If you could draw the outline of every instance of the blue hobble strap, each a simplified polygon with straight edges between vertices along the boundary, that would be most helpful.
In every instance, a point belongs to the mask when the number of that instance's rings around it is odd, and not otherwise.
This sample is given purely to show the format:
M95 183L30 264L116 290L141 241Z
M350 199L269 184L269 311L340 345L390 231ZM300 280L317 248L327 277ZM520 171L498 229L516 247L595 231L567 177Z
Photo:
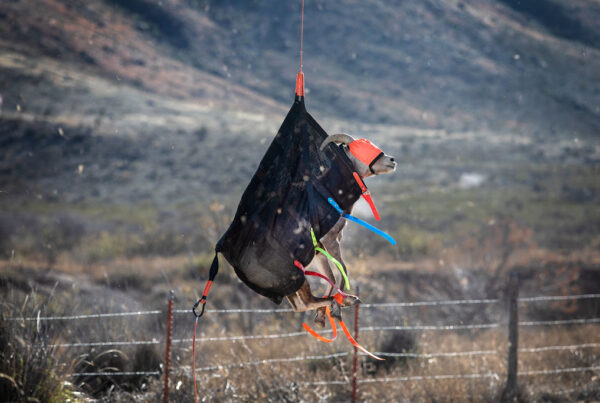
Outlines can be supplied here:
M345 218L359 224L387 240L389 242L393 245L396 245L396 241L389 235L383 231L371 225L364 221L344 212L341 208L333 198L328 198L329 203Z

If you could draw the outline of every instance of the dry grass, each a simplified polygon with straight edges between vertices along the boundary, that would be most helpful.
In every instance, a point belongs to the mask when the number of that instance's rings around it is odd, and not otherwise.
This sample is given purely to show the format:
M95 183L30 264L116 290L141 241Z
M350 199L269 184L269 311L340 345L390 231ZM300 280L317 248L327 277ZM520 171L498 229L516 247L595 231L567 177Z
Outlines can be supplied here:
M505 382L507 340L502 331L488 331L468 334L460 334L441 332L424 332L416 337L416 352L423 354L435 352L454 352L480 350L497 350L498 354L463 357L434 357L412 358L386 369L377 367L371 358L360 357L359 400L372 402L385 401L488 401L498 400ZM203 371L198 374L200 396L207 401L254 401L258 399L268 401L346 401L350 399L351 356L320 361L307 361L295 363L274 363ZM197 355L197 367L236 364L267 359L311 355L323 355L336 351L352 351L348 342L338 339L333 346L326 346L309 337L263 341L219 342L201 343ZM562 401L577 400L585 390L598 389L598 375L590 371L570 374L524 376L518 381L525 400L537 401L554 397ZM585 349L538 353L521 353L519 365L523 371L545 369L597 366L600 347ZM590 334L598 329L594 325L572 328L555 328L541 331L525 332L522 336L524 346L572 345L591 341ZM172 378L173 385L181 382L179 391L174 391L178 401L192 401L189 393L192 387L188 369L177 371ZM479 379L413 379L445 375L457 376L472 374L497 374ZM364 334L361 339L365 346L376 350L378 334ZM186 346L176 355L184 359L177 361L183 368L190 365L190 350ZM346 381L346 385L303 385L302 382ZM563 393L571 388L581 392ZM377 381L388 378L386 382ZM409 380L396 378L414 378Z
M223 314L208 311L200 322L196 361L198 367L221 366L216 369L200 371L197 376L201 397L206 401L349 401L352 368L351 345L340 332L335 343L322 344L309 336L235 341L202 341L207 337L272 334L302 331L302 320L312 325L312 314L277 313ZM44 315L166 309L166 291L174 288L176 309L191 307L206 277L211 256L121 259L85 264L60 254L52 271L39 271L40 261L4 261L0 267L2 292L5 299L20 304L27 295L35 295ZM493 330L361 332L360 342L371 351L423 354L494 350L496 354L451 357L433 356L390 359L383 367L368 357L360 357L359 401L497 401L502 392L506 374L507 336L503 325ZM476 270L446 273L437 269L434 261L416 262L399 268L360 258L350 262L355 281L360 284L364 302L388 302L477 297L477 284L487 284L487 274ZM55 322L47 338L57 343L165 339L165 314L147 316ZM361 326L486 323L507 320L502 304L487 305L361 310ZM56 359L72 365L74 371L157 371L164 356L164 347L161 343L145 350L134 346L92 346L56 351ZM600 384L597 371L544 375L524 375L519 378L520 398L525 401L570 401L599 398ZM114 377L91 377L73 379L74 384L89 395L114 401L156 401L162 394L162 376ZM578 256L566 257L543 270L524 269L523 295L589 293L590 285L579 281L583 271L577 268ZM599 343L597 325L577 326L521 327L520 348ZM208 309L245 307L270 309L274 306L245 287L224 264L210 295ZM519 371L598 366L600 347L520 354ZM173 345L170 395L173 401L193 402L191 341L184 341ZM575 304L555 303L520 305L521 320L543 320L598 316L598 306L588 301L579 301ZM174 316L173 339L188 339L192 336L193 318L190 312ZM351 353L345 357L289 362L274 362L268 360L309 356L321 356L338 352ZM496 374L479 378L430 379L441 376L464 376L473 374ZM305 382L342 381L344 385L309 385ZM354 325L350 311L343 315L349 326Z
M20 305L15 305L8 301L4 300L1 305L2 311L0 317L0 372L2 376L0 388L0 398L4 401L19 401L60 402L78 398L79 394L71 382L69 375L72 370L72 362L68 351L51 346L55 329L51 324L37 321L12 320L13 317L35 316L43 310L39 300L33 294Z

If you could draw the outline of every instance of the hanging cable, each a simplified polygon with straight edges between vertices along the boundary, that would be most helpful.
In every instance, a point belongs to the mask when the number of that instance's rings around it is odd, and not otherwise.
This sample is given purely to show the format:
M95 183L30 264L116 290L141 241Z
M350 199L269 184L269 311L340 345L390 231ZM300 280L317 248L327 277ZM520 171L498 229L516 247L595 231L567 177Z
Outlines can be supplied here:
M299 71L302 71L303 63L302 64L303 50L303 26L304 6L304 0L302 0L301 3L301 23L300 42L300 67Z
M305 94L304 87L304 75L302 71L303 63L303 27L304 5L304 0L301 0L301 19L300 42L300 60L299 71L297 77L295 94L296 96L296 100L299 101L303 100Z

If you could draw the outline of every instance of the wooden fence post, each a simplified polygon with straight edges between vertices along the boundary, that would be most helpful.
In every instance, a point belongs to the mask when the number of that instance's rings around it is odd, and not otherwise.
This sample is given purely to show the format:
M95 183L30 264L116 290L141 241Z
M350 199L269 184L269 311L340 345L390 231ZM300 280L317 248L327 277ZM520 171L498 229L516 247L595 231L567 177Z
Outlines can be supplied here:
M507 377L506 384L501 397L501 402L510 402L514 401L518 393L517 388L518 360L518 305L519 281L517 273L511 272L508 284L508 309L509 313L508 326L508 342L509 340L508 356Z
M165 366L164 379L163 398L163 402L168 402L169 380L170 355L171 345L172 323L172 313L173 299L174 291L170 289L168 299L167 320L167 324L165 352Z
M358 364L358 348L354 346L353 362L352 383L352 403L356 403L357 391L357 386ZM359 333L359 308L360 304L356 304L355 307L354 330L355 330L354 338L358 343ZM357 284L356 291L356 296L359 297L359 288Z

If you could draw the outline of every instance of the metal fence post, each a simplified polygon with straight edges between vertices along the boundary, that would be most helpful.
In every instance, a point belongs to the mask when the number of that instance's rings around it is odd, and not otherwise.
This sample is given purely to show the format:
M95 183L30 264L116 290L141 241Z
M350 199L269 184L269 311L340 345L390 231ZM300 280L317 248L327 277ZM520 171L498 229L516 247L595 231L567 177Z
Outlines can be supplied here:
M163 402L168 402L169 381L170 359L171 342L172 326L172 317L173 297L174 293L173 290L170 290L168 299L167 320L166 342L165 349L165 368L164 379L163 398Z
M358 364L358 348L354 346L353 362L352 383L352 403L356 403L357 391L357 386ZM360 304L355 304L355 309L354 328L355 332L354 337L357 342L359 337L359 308ZM359 288L357 285L356 290L356 296L359 297Z
M508 328L508 339L509 343L508 354L507 377L506 384L501 397L502 402L513 402L517 396L518 353L518 305L519 281L517 273L511 272L508 284L508 309L509 313Z

